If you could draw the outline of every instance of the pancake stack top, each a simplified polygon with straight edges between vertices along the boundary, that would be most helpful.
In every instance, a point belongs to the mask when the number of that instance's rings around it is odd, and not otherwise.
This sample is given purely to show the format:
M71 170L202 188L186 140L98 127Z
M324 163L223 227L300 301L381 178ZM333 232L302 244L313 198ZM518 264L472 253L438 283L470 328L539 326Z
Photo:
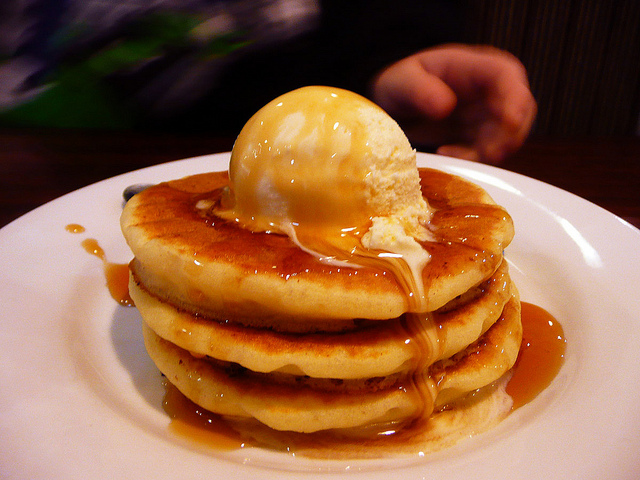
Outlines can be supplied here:
M373 425L408 424L469 402L470 394L490 387L509 372L518 355L522 333L518 295L509 278L503 251L514 235L511 217L480 188L456 176L430 169L417 169L415 155L399 126L376 105L350 92L324 87L309 87L285 94L264 107L245 125L234 146L228 171L193 176L157 185L131 198L121 218L123 233L135 256L130 266L130 293L143 318L147 351L167 379L196 404L221 415L253 418L273 429L300 432L364 428Z

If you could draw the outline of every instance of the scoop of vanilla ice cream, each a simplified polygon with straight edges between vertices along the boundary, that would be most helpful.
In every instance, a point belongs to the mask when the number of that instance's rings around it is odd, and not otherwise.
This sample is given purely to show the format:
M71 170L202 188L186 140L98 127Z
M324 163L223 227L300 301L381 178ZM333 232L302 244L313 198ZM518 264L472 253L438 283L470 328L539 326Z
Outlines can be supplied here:
M424 236L425 231L418 223L428 217L428 208L421 194L415 152L398 124L378 106L355 93L337 88L315 86L301 88L280 96L263 107L249 120L240 133L233 148L229 170L233 212L239 222L251 229L290 232L291 226L341 230L360 227L367 224L375 217L398 216L400 222L411 236Z
M301 88L280 96L263 107L245 125L234 143L229 168L229 210L221 213L253 231L269 231L287 234L301 248L325 262L340 265L374 265L392 269L407 287L413 311L422 311L426 304L421 273L430 256L420 243L430 238L426 225L431 213L421 191L415 152L399 125L377 105L357 94L337 88L314 86Z

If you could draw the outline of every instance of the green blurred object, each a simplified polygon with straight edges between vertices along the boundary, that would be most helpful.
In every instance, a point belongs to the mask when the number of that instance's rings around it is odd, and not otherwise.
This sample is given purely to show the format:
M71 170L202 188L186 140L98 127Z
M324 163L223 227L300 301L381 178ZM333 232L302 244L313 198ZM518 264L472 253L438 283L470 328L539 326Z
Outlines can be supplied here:
M132 24L123 37L115 39L101 49L62 63L48 77L41 92L30 99L0 112L0 125L26 127L95 128L130 128L139 124L143 118L141 107L120 93L108 80L108 76L133 70L141 64L173 52L187 51L199 61L207 61L224 56L245 46L248 42L240 38L237 32L220 35L204 41L196 39L191 32L206 19L194 14L164 12L151 14ZM59 43L73 43L82 32L82 26L76 26L58 36Z

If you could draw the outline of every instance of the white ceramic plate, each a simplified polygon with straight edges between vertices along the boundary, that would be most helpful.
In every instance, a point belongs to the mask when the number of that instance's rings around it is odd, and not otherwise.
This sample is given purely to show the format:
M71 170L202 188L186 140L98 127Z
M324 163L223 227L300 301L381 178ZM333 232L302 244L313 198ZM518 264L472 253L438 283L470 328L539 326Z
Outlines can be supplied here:
M517 236L506 252L523 299L544 307L562 322L568 342L566 362L553 384L531 403L519 409L496 428L442 452L422 458L370 461L314 461L251 448L230 452L200 451L168 433L169 420L161 407L163 392L158 374L143 349L137 310L116 305L107 291L101 261L81 248L81 241L92 237L104 248L108 262L127 263L131 256L119 231L122 191L129 184L161 181L210 170L227 169L228 153L169 163L122 175L81 189L37 209L0 230L0 477L7 479L228 478L276 479L322 477L386 479L391 476L408 480L444 478L640 479L640 232L608 212L573 195L537 181L488 166L430 155L419 154L420 165L437 167L476 181L513 215ZM71 222L85 226L86 232L74 235L64 229Z

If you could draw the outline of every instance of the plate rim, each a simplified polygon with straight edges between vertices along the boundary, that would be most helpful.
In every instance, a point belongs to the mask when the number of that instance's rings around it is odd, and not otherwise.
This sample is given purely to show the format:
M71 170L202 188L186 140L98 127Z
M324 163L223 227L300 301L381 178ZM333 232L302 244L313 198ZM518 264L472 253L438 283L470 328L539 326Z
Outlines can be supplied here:
M548 192L550 196L558 195L569 203L576 202L600 217L605 217L609 225L619 225L624 237L640 245L640 231L627 222L595 204L563 190L535 179L487 165L478 164L436 155L419 153L418 158L421 167L426 162L434 161L439 164L435 168L452 169L453 173L460 174L471 172L480 172L485 180L494 177L502 180L507 179L506 184L524 184L535 191L541 189ZM108 190L117 190L125 180L144 176L150 173L161 177L164 172L179 170L183 167L197 166L196 170L206 171L208 163L212 162L216 165L228 159L229 152L223 152L178 160L135 170L97 182L65 195L45 204L9 223L0 230L0 246L9 238L27 227L32 218L37 219L46 211L55 210L60 202L66 202L75 197L83 196L94 190L114 186ZM420 461L417 465L401 465L393 468L402 468L407 475L424 476L427 470L440 460L436 457L435 460ZM511 423L523 420L513 416L509 422L504 423L493 430L491 435L498 438L509 433L503 430ZM480 451L469 452L465 451L467 463L484 459ZM303 472L295 471L288 474L303 476L313 476L313 472ZM156 447L164 451L172 451L160 442L153 442ZM480 472L476 477L482 479L491 472ZM560 208L551 210L560 216L565 211ZM630 472L640 472L640 466L635 464ZM252 469L252 474L262 470L253 466L244 466ZM267 475L277 471L266 468L266 478L273 478ZM449 452L439 456L446 460L450 457ZM493 185L491 190L500 191L499 186ZM351 475L367 474L360 471ZM202 459L202 454L195 454L198 458ZM529 424L525 423L525 428L531 428ZM448 451L455 453L455 448ZM70 235L71 239L79 239ZM5 357L1 352L0 357ZM0 459L5 458L3 454Z

